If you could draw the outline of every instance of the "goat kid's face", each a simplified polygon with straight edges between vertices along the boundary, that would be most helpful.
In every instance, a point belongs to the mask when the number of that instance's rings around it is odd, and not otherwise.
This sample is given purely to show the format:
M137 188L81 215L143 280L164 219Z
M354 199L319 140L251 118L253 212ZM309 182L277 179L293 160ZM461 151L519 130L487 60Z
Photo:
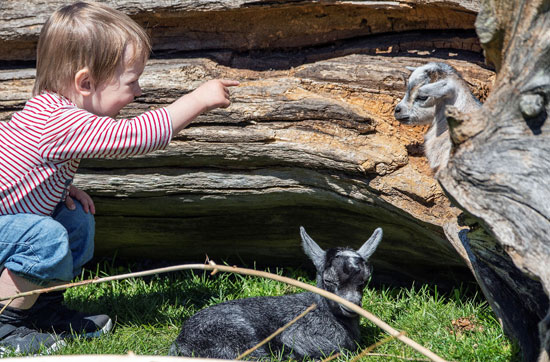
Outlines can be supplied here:
M430 80L423 72L418 72L420 68L418 68L410 76L407 86L407 90L403 99L396 105L394 112L394 117L401 123L409 125L420 125L429 124L433 121L435 114L435 99L424 92L420 91L423 86L428 84Z
M456 94L455 86L458 81L457 76L450 66L440 63L429 63L421 67L414 69L409 78L406 93L403 99L399 102L394 111L395 118L402 123L410 125L419 125L432 123L435 120L436 104L443 108L446 103L452 103Z
M357 254L357 252L351 249L336 248L327 250L326 255L325 268L322 272L318 281L318 286L351 302L360 306L362 302L363 291L370 276L372 269L362 257ZM346 317L354 317L356 313L342 305L330 300L327 301L334 314Z
M382 238L382 228L376 229L372 236L356 251L349 248L333 248L326 251L322 250L305 231L303 227L300 228L304 251L308 255L315 265L317 272L317 286L341 297L357 305L361 305L364 288L371 275L372 269L368 263L368 260L378 246ZM345 317L355 317L356 313L342 305L336 302L327 299L328 304L334 314Z

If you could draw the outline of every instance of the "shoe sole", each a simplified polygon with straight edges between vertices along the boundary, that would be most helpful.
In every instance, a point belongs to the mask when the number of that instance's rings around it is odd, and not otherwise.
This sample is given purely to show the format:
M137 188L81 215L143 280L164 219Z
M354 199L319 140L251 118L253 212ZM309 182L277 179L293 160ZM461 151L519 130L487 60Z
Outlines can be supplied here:
M49 354L57 351L66 346L67 343L63 340L60 340L56 342L45 351L44 354Z
M113 323L111 319L109 319L105 326L99 330L94 332L90 332L82 335L85 337L88 338L96 338L101 336L102 335L107 334L111 331L113 327Z
M32 354L32 356L48 355L52 353L56 352L65 346L66 346L66 342L63 340L58 340L53 344L46 349L41 353L36 354ZM21 350L19 348L13 349L14 348L4 347L0 346L0 358L3 358L6 353L9 353L22 354Z

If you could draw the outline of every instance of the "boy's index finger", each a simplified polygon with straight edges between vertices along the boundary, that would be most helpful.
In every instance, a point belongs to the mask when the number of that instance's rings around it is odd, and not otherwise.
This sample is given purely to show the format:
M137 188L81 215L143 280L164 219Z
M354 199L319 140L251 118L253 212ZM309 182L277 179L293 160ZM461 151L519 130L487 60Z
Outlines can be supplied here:
M236 86L240 85L240 82L236 80L222 79L221 81L223 85L228 87L232 86Z

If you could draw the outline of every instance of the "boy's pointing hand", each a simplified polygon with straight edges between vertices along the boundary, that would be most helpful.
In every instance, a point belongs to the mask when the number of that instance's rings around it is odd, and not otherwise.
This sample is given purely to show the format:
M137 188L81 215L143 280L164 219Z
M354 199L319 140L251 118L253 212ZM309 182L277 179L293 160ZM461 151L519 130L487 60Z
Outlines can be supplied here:
M172 120L173 132L176 134L185 127L200 114L218 108L227 108L231 103L230 98L229 87L238 86L240 83L234 80L215 79L205 82L193 91L180 98L166 107Z
M216 108L227 108L231 102L230 100L229 87L238 86L240 83L234 80L216 79L205 82L194 91L191 93L200 101L204 102L205 107L204 111L209 111Z

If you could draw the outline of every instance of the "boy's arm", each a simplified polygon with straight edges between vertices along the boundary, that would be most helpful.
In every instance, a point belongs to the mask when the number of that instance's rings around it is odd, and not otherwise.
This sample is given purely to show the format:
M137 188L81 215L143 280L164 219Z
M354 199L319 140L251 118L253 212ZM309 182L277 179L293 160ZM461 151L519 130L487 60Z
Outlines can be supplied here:
M216 108L225 108L230 105L229 92L228 87L240 85L238 81L230 80L215 80L206 82L190 93L186 94L165 108L170 114L172 122L173 134L175 135L184 128L200 114Z
M59 108L51 113L41 133L39 147L42 158L46 161L66 160L88 158L118 158L148 153L166 147L175 133L180 131L200 114L209 110L220 107L226 107L230 105L228 87L238 85L238 81L224 80L212 80L205 83L190 93L180 98L169 106L150 111L131 119L116 120L109 117L100 117L82 109L77 108L73 105Z

